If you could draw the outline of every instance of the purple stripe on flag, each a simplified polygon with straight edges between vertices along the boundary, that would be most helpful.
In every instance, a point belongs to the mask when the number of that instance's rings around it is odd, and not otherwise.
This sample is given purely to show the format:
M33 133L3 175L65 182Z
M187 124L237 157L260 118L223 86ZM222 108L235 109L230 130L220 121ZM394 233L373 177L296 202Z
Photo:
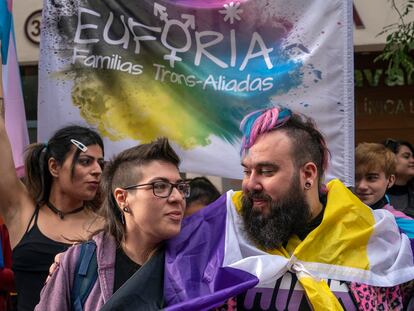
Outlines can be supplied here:
M214 286L212 287L213 291L196 298L190 299L183 302L168 306L164 310L173 311L209 310L213 308L218 307L231 298L243 293L257 284L259 280L253 275L241 270L228 267L223 268L218 268L215 278Z
M414 239L410 239L410 243L413 254L414 256Z
M165 300L169 310L199 310L211 308L220 305L226 300L255 286L259 282L256 277L244 271L227 267L222 267L224 256L224 247L226 227L226 195L224 194L219 199L195 214L185 219L179 236L169 241L167 245L166 252L164 283L164 290Z

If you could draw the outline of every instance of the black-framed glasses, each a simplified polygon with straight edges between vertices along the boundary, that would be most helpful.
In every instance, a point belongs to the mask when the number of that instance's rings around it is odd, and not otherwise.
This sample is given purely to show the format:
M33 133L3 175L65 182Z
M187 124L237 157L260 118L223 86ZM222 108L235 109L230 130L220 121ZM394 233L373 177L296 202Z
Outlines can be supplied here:
M151 183L132 185L125 187L121 188L125 190L134 189L146 186L151 186L153 191L153 194L158 197L162 198L166 198L170 196L172 192L173 188L175 188L182 194L187 198L190 196L190 186L188 182L185 182L171 183L167 181L156 181Z

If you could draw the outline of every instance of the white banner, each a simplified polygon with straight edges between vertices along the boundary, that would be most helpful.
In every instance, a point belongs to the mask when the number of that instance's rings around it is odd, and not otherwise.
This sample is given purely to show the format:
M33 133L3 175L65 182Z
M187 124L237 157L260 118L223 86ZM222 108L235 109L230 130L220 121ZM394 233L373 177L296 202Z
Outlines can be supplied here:
M39 141L46 141L55 130L65 125L76 123L96 127L104 139L107 157L139 142L148 142L162 135L170 138L183 160L182 171L236 178L242 177L239 154L240 134L238 127L243 116L254 110L271 106L275 103L284 105L313 117L326 137L332 156L327 178L337 177L349 184L353 183L354 132L353 91L353 59L351 1L343 0L280 0L212 1L165 0L161 1L93 0L45 0L39 71Z

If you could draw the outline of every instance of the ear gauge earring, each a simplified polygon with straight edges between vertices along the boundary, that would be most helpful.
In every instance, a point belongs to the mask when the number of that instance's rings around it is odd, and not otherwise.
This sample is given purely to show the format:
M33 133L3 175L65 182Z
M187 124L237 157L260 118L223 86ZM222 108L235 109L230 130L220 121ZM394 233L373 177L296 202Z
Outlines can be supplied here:
M305 190L309 190L310 189L312 185L311 182L307 181L308 182L305 182L304 190L305 188Z
M125 224L125 213L130 213L130 209L126 206L125 206L122 208L123 212L121 210L120 214L121 212L121 222L124 226Z

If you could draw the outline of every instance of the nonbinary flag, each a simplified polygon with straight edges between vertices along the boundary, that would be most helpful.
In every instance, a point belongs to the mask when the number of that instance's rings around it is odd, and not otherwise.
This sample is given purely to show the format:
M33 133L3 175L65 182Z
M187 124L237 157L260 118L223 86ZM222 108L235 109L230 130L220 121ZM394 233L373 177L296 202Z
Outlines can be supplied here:
M400 234L393 215L384 209L373 211L356 197L338 180L334 180L327 184L328 193L324 214L320 225L310 232L302 242L295 236L288 241L286 248L279 248L267 253L253 245L246 236L240 212L242 193L230 191L208 206L196 213L184 219L180 235L166 242L164 274L164 289L165 311L208 310L221 305L230 298L237 296L237 308L269 310L271 305L279 310L300 310L300 305L310 302L314 310L355 310L355 303L350 295L350 288L358 283L383 287L391 287L414 279L413 252L407 234ZM143 310L154 301L149 298L148 284L158 284L159 265L150 264L154 256L112 296L104 310ZM344 282L351 282L350 287Z
M18 63L17 58L14 30L12 14L12 0L0 0L0 33L1 51L2 69L1 74L2 80L3 104L1 108L4 114L6 129L11 143L16 171L18 176L22 177L24 173L24 165L23 154L25 146L27 146L29 142L21 83Z
M169 241L166 251L164 283L164 293L168 310L206 310L221 304L229 298L247 291L242 304L249 310L256 298L264 310L272 303L280 304L280 297L290 295L289 310L294 310L298 308L293 300L302 300L305 296L315 310L343 310L353 305L336 281L361 283L374 286L391 287L414 279L413 254L408 236L400 233L392 213L382 209L373 211L359 200L339 180L334 180L327 184L328 192L324 215L321 224L309 233L302 242L295 235L290 239L285 248L280 248L270 252L266 252L254 246L246 236L240 211L242 193L231 191L199 212L185 219L179 236ZM291 274L291 282L294 286L283 287L283 279L287 274ZM277 300L275 301L273 290L282 278L282 284L278 287Z

